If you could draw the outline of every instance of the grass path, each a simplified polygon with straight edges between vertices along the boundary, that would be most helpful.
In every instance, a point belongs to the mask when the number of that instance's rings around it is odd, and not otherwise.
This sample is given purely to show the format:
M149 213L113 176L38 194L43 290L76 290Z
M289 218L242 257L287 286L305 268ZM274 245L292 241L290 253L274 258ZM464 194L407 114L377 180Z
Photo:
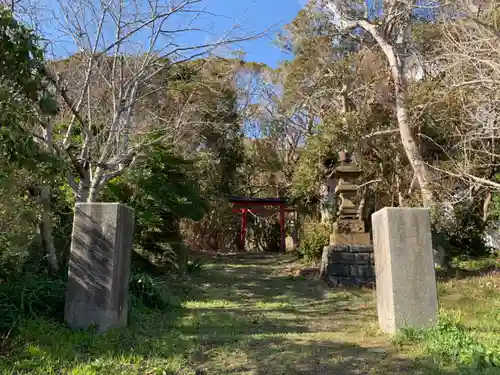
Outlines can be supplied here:
M376 314L373 303L373 292L369 290L343 291L331 291L317 280L293 275L296 264L293 258L273 255L265 256L228 258L213 264L199 279L205 296L185 305L189 312L183 324L198 327L198 339L204 350L198 361L208 374L274 374L278 375L313 374L370 374L407 373L410 363L393 352L388 337L377 335L376 324Z
M169 312L137 311L130 316L130 327L100 335L89 332L73 332L58 323L49 320L27 321L20 324L20 331L9 349L9 354L0 359L0 374L52 374L93 375L97 374L192 375L280 375L429 374L457 374L432 365L415 347L396 348L388 337L378 332L373 290L329 290L318 280L293 275L298 263L293 258L280 255L260 256L223 256L205 265L200 273L189 282L190 288L183 296L182 308ZM439 285L442 307L451 310L459 307L472 327L479 327L485 339L500 336L500 300L498 278L451 281ZM485 316L489 316L486 325L483 321ZM179 288L170 284L172 290Z

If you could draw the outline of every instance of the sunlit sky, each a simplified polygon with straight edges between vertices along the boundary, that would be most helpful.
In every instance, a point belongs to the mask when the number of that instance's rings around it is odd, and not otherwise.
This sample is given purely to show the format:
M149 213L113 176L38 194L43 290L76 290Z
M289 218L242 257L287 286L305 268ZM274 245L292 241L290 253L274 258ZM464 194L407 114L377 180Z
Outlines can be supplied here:
M214 0L213 5L215 12L228 15L233 15L235 19L241 19L241 24L252 32L257 32L269 29L268 35L258 40L246 42L241 45L243 49L247 52L246 60L253 61L262 62L274 67L281 60L287 56L277 47L272 43L276 36L276 31L285 24L293 20L306 1L302 0Z
M308 0L206 0L195 5L197 9L204 8L209 13L197 18L195 27L199 27L203 32L191 32L182 34L176 34L176 41L184 45L196 45L221 39L235 24L239 25L238 29L231 32L226 38L265 32L264 36L256 40L246 41L223 48L215 53L228 56L233 50L240 50L245 52L245 60L261 62L275 68L282 59L291 58L274 43L278 31L286 24L292 21ZM53 42L48 58L62 58L77 52L73 38L69 36L66 30L64 12L60 10L66 7L72 13L71 17L83 25L92 35L96 30L99 16L92 16L91 7L101 8L106 2L99 0L88 0L80 2L80 0L27 0L36 2L43 10L37 12L37 27L41 29L41 34ZM132 4L147 7L148 2L140 0L130 0L131 8ZM188 20L178 18L179 28L186 27ZM79 4L84 4L86 17L81 15ZM145 36L137 35L134 42L141 43L140 39ZM169 24L168 29L175 29L175 25ZM107 35L113 38L114 31ZM166 0L160 0L161 4Z

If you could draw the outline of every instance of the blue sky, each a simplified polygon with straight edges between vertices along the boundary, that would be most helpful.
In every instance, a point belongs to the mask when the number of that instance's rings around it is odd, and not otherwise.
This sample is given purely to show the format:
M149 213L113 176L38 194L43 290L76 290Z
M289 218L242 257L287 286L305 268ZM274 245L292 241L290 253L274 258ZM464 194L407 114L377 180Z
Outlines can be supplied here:
M205 1L196 5L197 10L204 5L209 14L197 18L195 27L199 27L204 32L190 32L183 34L177 34L176 42L189 46L210 43L220 39L236 24L240 25L238 29L229 34L228 38L232 38L242 35L256 34L266 31L266 35L258 40L246 41L240 44L222 48L217 50L217 54L226 55L235 49L245 51L245 60L260 62L276 67L282 59L290 58L273 43L276 37L276 33L286 24L292 21L303 6L307 0L203 0ZM96 29L98 20L87 7L83 17L73 4L78 4L79 0L63 0L59 2L52 0L37 0L44 9L40 26L42 35L53 41L50 54L53 58L62 58L77 52L73 39L65 32L66 28L60 5L68 7L74 18L86 25L86 30L93 34ZM189 17L173 19L173 23L168 25L168 29L184 28L189 21ZM88 4L94 3L99 8L102 3L98 0L89 0ZM134 42L140 42L144 35L138 34ZM148 6L146 1L139 0L138 5ZM113 38L115 32L105 33Z
M302 7L304 2L300 0L214 0L211 7L215 13L222 14L232 17L241 23L244 28L251 32L260 32L271 28L267 36L257 40L245 42L241 44L241 48L246 51L246 60L251 61L262 62L274 67L283 59L288 56L272 43L275 38L277 30L287 23L293 20Z

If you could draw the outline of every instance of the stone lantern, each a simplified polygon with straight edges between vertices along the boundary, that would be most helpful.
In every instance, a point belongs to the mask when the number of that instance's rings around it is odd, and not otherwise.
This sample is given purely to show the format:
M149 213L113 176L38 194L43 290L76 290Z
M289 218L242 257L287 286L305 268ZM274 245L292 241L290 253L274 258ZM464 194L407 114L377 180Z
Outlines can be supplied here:
M330 245L370 245L370 234L365 232L365 228L364 221L360 218L358 196L358 187L355 182L357 178L361 175L361 170L352 159L348 152L344 151L339 152L340 165L334 170L334 176L337 181L335 191L338 209L336 215L336 220L333 226L333 232L330 237Z

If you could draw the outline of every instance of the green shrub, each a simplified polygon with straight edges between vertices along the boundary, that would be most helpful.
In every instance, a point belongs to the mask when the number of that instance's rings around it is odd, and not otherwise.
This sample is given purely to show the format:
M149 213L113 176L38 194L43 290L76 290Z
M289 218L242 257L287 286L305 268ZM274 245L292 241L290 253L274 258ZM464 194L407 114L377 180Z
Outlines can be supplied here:
M187 262L186 271L189 274L194 274L199 273L202 269L204 265L204 262L200 259L195 259Z
M135 273L131 278L129 285L129 291L131 298L132 306L142 306L153 309L165 310L175 308L180 306L179 299L169 293L164 282L145 273Z
M460 203L453 206L453 219L447 218L445 214L445 210L439 213L435 214L435 220L433 220L433 242L434 246L438 245L445 249L449 260L455 257L481 257L491 255L491 249L487 246L484 235L485 231L488 227L489 223L483 220L483 211L482 204L474 204Z
M303 232L300 239L300 245L297 251L300 257L307 261L316 261L321 259L322 254L324 246L328 245L329 241L329 231L327 226L323 224L315 222L311 222L305 224L303 228Z
M28 274L21 279L4 284L0 284L0 336L12 330L22 318L48 317L57 321L62 322L64 318L66 283L65 279L45 279ZM180 306L179 299L170 294L162 281L147 274L137 273L131 277L129 288L132 308L142 306L148 308L165 310Z
M145 163L139 168L133 168L129 170L125 174L110 181L106 186L103 193L103 201L122 202L135 210L134 238L135 250L151 261L154 265L178 270L182 273L185 267L184 257L185 249L180 245L183 241L180 224L183 219L197 221L201 219L208 210L208 203L202 196L193 163L177 155L173 150L161 145L155 145L144 151L148 153Z
M483 370L495 368L496 369L500 368L500 348L485 344L478 341L470 330L461 323L459 318L448 315L441 315L437 327L426 330L421 330L409 328L400 331L394 340L396 344L403 345L410 345L418 343L422 344L425 351L437 364L444 366L454 364L461 368Z
M45 316L53 318L59 321L63 321L64 313L66 282L61 279L46 280L37 278L31 275L25 275L22 279L11 283L0 285L0 333L4 333L14 328L19 320L24 317L30 318L38 316Z

